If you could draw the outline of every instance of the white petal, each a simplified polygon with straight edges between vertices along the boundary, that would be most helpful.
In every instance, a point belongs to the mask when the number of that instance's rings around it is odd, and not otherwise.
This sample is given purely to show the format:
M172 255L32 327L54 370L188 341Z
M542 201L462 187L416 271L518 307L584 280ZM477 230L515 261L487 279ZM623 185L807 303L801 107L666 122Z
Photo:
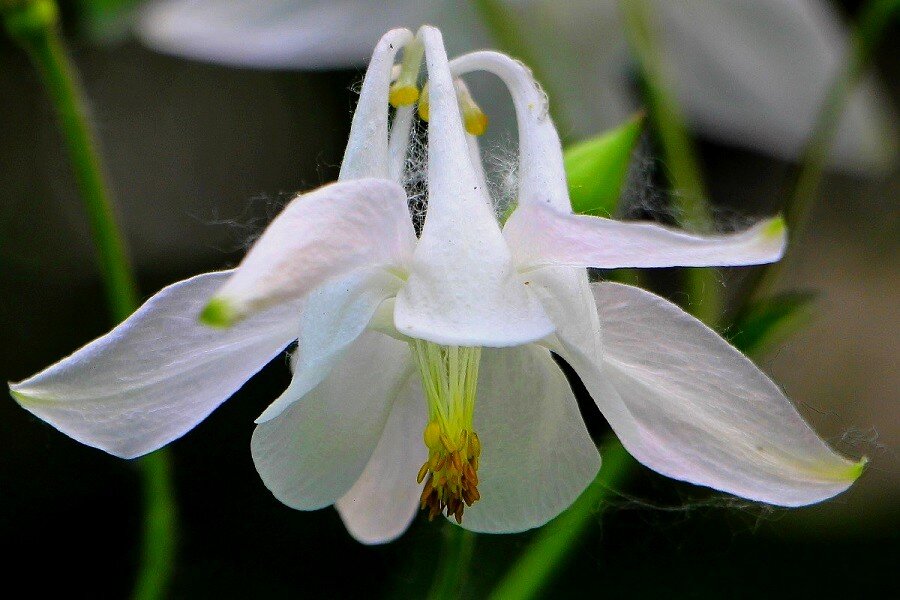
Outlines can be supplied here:
M560 138L550 117L547 98L535 81L529 69L520 62L498 52L482 51L464 55L451 61L450 66L454 76L480 70L492 73L500 78L508 88L515 105L519 134L519 192L517 201L521 205L536 203L546 203L563 212L571 212Z
M523 270L545 266L571 266L609 268L636 267L640 268L663 267L737 266L776 262L783 254L787 240L785 224L780 217L765 220L748 229L733 234L702 236L650 223L622 222L600 217L562 213L546 205L520 206L511 216L504 229L504 234L514 250L518 267Z
M399 537L408 527L417 513L422 485L416 482L417 472L429 455L421 437L427 420L427 412L419 379L412 375L406 389L396 400L378 445L360 477L349 491L336 502L336 507L349 532L359 541L368 544L386 543Z
M751 362L711 330L670 302L640 289L619 284L607 283L593 285L602 334L603 358L589 356L588 352L570 351L567 356L627 449L641 462L667 476L710 487L750 499L785 506L808 505L831 497L847 489L861 472L864 462L854 463L836 454L815 434L776 385Z
M216 309L208 320L210 324L227 325L253 312L279 302L302 297L321 285L362 267L380 267L387 270L403 268L415 245L415 235L408 209L405 191L396 183L382 179L360 179L329 184L296 198L280 213L250 250L228 282L217 292L208 309Z
M364 333L344 355L326 379L318 386L276 418L256 426L251 443L251 452L257 470L266 486L281 502L295 509L312 510L331 505L348 491L361 475L381 436L394 400L406 385L412 371L408 345L378 333Z
M395 323L400 333L444 344L506 346L524 343L543 337L552 331L552 325L537 301L518 278L485 189L473 164L463 129L456 93L439 31L427 26L420 31L425 45L429 80L428 207L422 234L414 255L407 284L398 296L395 308Z
M307 297L300 313L297 349L292 353L291 362L293 377L289 387L256 420L257 424L273 419L315 387L326 377L343 353L363 332L381 303L395 294L401 282L398 278L381 270L364 269L353 273L348 277L326 285L316 290Z
M583 422L574 396L567 380L546 349L531 345L507 349L484 349L480 370L474 427L482 446L478 475L481 499L465 511L462 526L473 531L497 533L518 532L542 525L571 505L598 473L600 458Z
M396 55L408 43L414 38L408 29L394 29L385 34L375 47L360 93L360 97L353 118L347 146L341 165L339 180L357 179L365 177L391 178L391 169L388 150L389 145L388 130L389 95L392 69Z
M295 338L299 303L282 304L261 313L226 331L213 330L198 323L197 316L211 295L233 272L227 271L200 275L164 288L118 327L65 359L11 388L14 397L26 409L76 440L124 458L131 458L153 451L184 434L203 419Z

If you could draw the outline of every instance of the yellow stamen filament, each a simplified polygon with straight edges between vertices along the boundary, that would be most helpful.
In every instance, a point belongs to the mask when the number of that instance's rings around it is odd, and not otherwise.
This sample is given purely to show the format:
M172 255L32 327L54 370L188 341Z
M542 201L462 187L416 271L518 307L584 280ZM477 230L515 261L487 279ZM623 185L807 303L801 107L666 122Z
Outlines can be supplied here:
M476 347L444 346L416 339L412 344L419 368L429 411L429 421L423 432L423 440L429 451L429 457L417 473L417 483L424 483L419 507L427 511L430 520L443 513L461 523L465 509L480 499L477 470L481 453L480 440L472 428L481 349Z
M389 92L389 102L396 108L413 104L419 99L419 90L417 85L419 72L424 52L424 46L417 38L405 47L399 73Z

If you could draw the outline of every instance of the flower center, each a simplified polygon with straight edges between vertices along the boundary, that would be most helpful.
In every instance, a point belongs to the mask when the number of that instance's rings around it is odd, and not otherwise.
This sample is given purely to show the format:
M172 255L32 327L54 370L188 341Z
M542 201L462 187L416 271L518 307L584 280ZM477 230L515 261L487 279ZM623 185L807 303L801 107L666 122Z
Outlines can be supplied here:
M425 482L421 497L421 508L428 511L429 520L444 512L461 524L465 506L472 506L479 498L477 472L481 448L477 434L473 430L473 420L481 347L444 346L421 340L414 340L412 344L419 368L429 412L429 421L423 433L424 442L429 450L429 458L420 468L417 479L419 483Z

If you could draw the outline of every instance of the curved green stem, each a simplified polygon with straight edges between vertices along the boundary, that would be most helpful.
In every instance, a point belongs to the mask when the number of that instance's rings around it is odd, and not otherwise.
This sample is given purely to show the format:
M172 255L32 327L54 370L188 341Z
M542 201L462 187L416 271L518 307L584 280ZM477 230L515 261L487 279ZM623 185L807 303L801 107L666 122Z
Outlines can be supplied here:
M461 593L465 584L474 549L476 538L475 534L460 527L447 523L443 532L444 537L441 550L440 561L427 597L430 600L451 600L461 597Z
M116 322L123 320L138 306L138 295L134 277L116 221L99 154L89 123L85 97L58 30L58 10L55 2L48 0L2 0L0 7L6 29L29 56L40 76L49 98L56 111L63 139L67 149L78 189L88 216L110 312ZM143 488L145 517L143 526L142 565L134 593L135 598L146 600L162 597L168 585L173 563L176 523L170 460L167 451L162 450L139 460Z

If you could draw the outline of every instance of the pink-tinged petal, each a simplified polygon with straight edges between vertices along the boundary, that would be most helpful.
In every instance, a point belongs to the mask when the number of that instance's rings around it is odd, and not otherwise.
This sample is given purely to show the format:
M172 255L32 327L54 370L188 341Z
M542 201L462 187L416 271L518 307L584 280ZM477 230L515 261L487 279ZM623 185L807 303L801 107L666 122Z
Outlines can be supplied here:
M198 323L197 316L214 291L233 274L229 271L200 275L164 288L115 329L66 358L24 381L10 386L14 398L26 409L76 440L124 458L132 458L155 450L186 433L241 387L243 383L286 347L296 336L296 325L300 303L285 303L262 312L226 331L213 330Z
M608 269L629 267L642 268L665 267L737 266L769 263L781 259L787 242L786 229L780 217L765 220L745 230L731 234L702 236L650 223L622 222L600 217L563 213L545 205L535 204L520 207L512 214L504 229L504 234L514 250L518 267L522 270L551 266L595 267Z
M666 300L635 287L611 283L592 285L598 311L601 354L591 347L562 349L566 359L575 369L626 448L641 462L664 475L759 501L784 506L806 505L825 500L847 489L860 474L866 461L852 462L837 454L811 429L778 387L754 364L705 325Z
M347 493L362 474L381 437L396 398L404 390L413 371L408 344L378 333L370 332L362 335L342 357L333 370L318 386L276 418L257 426L252 437L251 452L257 470L267 488L284 504L299 510L312 510L328 506Z
M216 293L203 315L206 324L226 327L250 314L277 303L301 298L320 286L361 268L378 267L388 270L401 269L411 254L416 242L404 189L395 183L384 179L361 179L334 183L297 197L285 207L250 250L233 275Z
M351 344L363 333L381 303L394 295L402 283L400 279L380 269L362 269L340 280L325 285L311 293L305 300L299 319L297 349L292 353L291 362L293 377L289 386L256 420L257 424L273 419L319 384L330 373L332 368Z
M519 280L492 208L487 191L472 160L462 123L456 90L450 72L440 33L432 27L424 26L420 32L425 48L429 80L428 207L422 234L412 259L409 279L397 298L395 309L395 323L400 333L442 344L481 346L510 346L540 339L552 331L552 325L537 300Z
M481 499L465 510L462 526L473 531L496 533L520 532L542 525L570 506L595 477L600 467L600 457L583 421L569 383L546 349L532 344L513 348L485 349L482 354L474 419L474 431L478 434L482 449L478 472Z
M427 421L427 411L419 379L412 375L406 388L396 400L379 442L362 474L349 491L336 502L336 507L349 532L361 543L378 544L390 542L405 532L417 513L422 486L416 480L419 469L429 457L422 435Z

